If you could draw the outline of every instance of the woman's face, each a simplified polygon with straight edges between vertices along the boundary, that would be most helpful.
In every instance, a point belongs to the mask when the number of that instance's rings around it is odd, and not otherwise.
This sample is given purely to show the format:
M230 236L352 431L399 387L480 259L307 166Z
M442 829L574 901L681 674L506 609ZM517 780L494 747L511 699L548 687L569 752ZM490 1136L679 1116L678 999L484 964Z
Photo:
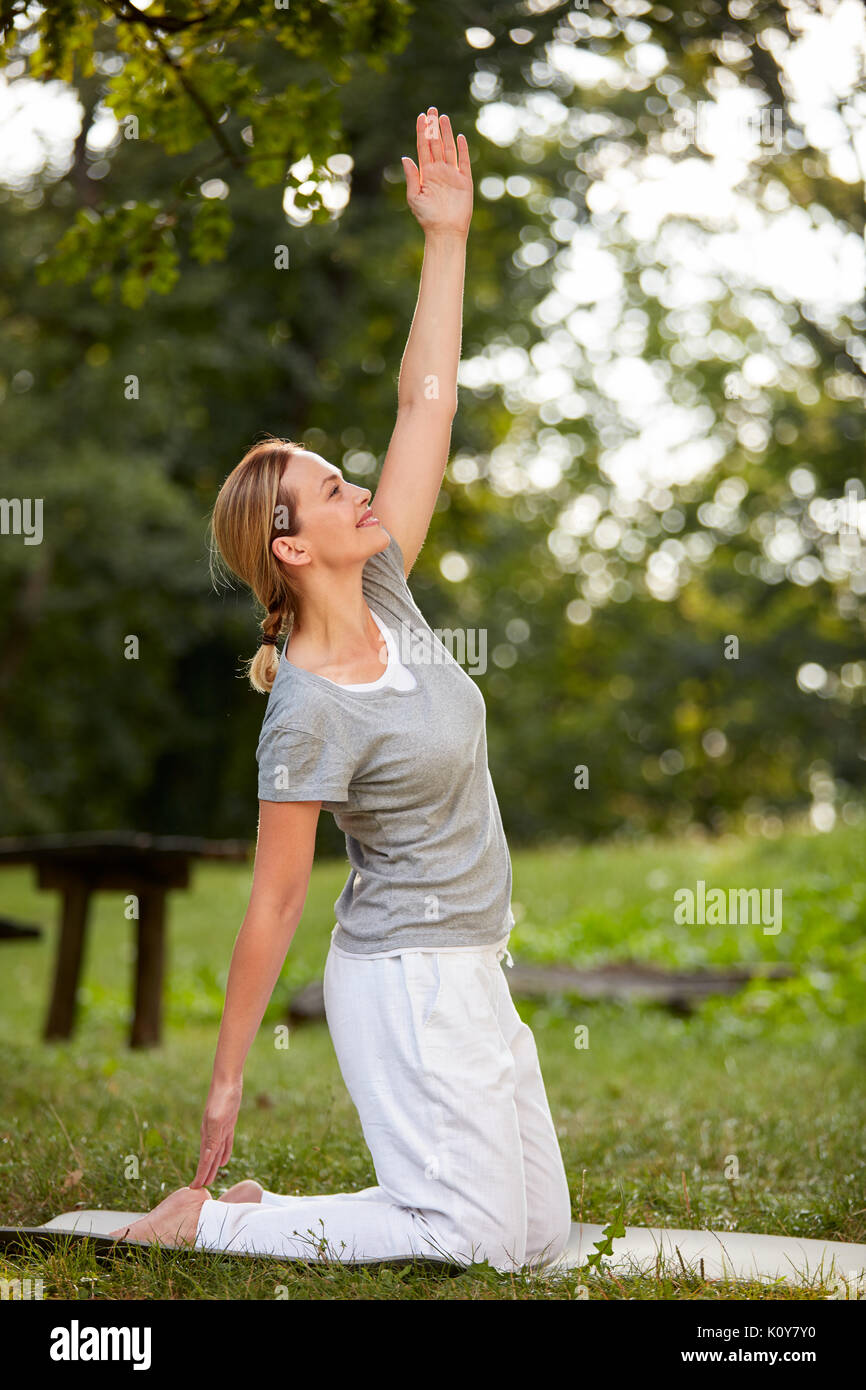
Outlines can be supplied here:
M345 480L337 467L311 451L297 451L291 456L283 479L295 492L298 503L298 533L292 537L276 537L272 544L274 554L285 562L300 566L315 562L329 569L364 561L387 547L389 540L387 533L370 513L370 489Z

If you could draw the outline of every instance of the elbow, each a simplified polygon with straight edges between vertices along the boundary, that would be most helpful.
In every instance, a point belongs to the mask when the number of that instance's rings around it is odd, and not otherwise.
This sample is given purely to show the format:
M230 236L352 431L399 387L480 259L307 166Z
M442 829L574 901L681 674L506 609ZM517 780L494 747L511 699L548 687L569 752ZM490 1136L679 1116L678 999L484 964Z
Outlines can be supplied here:
M442 389L436 376L427 380L427 386L420 391L402 393L398 394L398 416L408 417L411 413L417 420L422 414L425 419L433 418L445 421L453 421L457 413L458 403L456 389Z
M299 897L295 894L286 896L263 897L254 895L250 902L243 925L250 927L257 934L261 931L275 933L281 937L291 937L299 924L303 913L306 895Z
M303 914L306 898L306 893L302 896L292 896L280 901L274 909L274 914L282 929L288 931L293 931L299 923Z

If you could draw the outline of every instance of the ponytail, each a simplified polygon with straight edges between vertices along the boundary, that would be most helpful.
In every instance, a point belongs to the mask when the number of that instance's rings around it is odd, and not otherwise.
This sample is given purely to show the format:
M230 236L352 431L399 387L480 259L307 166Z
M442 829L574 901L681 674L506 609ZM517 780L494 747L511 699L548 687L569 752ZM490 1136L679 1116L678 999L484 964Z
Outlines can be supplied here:
M218 494L211 517L210 561L212 578L225 568L248 587L265 613L261 621L262 637L256 654L246 662L245 672L253 689L263 694L271 691L279 666L278 638L290 633L299 609L299 598L288 569L273 554L272 542L278 535L296 535L299 529L297 497L284 480L293 454L304 446L270 435L252 447L225 480Z

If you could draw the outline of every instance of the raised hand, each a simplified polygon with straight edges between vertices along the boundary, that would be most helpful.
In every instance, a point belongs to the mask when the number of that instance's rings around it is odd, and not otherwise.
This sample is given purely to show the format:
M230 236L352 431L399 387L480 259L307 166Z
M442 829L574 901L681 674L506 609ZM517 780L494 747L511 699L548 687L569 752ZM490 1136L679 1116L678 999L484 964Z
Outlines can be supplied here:
M430 107L426 114L419 114L416 124L418 166L411 158L403 157L402 161L406 178L408 205L425 233L446 233L465 237L468 233L473 204L473 186L467 141L461 133L455 141L449 117L444 114L440 116L435 107Z

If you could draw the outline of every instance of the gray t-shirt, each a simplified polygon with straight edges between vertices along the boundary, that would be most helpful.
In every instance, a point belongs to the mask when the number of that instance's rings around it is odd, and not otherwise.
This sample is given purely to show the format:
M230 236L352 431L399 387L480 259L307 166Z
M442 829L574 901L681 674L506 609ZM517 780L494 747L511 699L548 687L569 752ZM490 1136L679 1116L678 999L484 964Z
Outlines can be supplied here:
M366 956L408 949L477 948L504 942L515 921L511 909L512 868L487 759L484 700L480 691L428 625L414 601L405 578L401 548L392 536L387 549L365 561L361 586L371 612L386 625L391 681L373 683L369 689L351 689L292 665L283 655L268 701L257 751L259 799L267 801L320 801L344 833L351 872L335 906L334 945L351 955Z

